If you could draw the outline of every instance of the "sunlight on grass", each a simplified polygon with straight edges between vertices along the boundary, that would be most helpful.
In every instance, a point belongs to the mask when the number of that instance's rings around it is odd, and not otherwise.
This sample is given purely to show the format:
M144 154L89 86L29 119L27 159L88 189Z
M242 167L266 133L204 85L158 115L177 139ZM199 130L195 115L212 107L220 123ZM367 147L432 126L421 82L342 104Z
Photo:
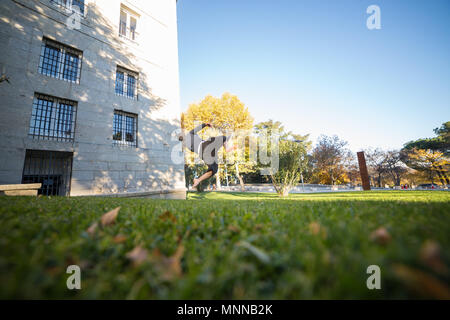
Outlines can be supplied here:
M450 197L448 192L392 192L300 194L281 199L272 194L222 193L189 194L187 201L97 198L0 198L0 298L167 299L248 299L351 298L385 299L418 297L435 298L447 290L449 263ZM66 267L74 263L82 268L82 291L69 291L66 287ZM366 268L374 263L382 269L382 290L368 290L366 286ZM417 281L420 271L442 286L438 291ZM102 215L120 206L120 211L111 224L100 224ZM423 252L432 248L432 261ZM380 234L388 240L379 241Z

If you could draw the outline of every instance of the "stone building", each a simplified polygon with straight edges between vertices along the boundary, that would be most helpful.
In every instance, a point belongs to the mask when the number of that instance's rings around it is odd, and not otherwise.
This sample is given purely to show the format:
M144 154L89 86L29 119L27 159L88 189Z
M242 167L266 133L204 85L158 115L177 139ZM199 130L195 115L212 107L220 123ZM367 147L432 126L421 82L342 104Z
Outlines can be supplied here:
M182 156L174 148L178 143L174 131L179 129L180 104L179 95L176 0L0 0L0 71L9 81L0 82L0 184L42 183L41 194L80 196L88 195L149 196L176 198L186 198L183 161L173 161L173 156Z

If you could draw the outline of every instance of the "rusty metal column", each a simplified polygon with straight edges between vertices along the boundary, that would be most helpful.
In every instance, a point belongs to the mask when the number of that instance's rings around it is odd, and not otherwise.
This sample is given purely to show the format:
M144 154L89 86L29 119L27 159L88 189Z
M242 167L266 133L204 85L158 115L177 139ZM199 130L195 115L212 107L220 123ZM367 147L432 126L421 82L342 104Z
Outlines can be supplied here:
M357 153L359 165L361 178L362 183L364 192L365 191L369 191L371 190L370 185L370 183L366 161L364 152L359 152Z

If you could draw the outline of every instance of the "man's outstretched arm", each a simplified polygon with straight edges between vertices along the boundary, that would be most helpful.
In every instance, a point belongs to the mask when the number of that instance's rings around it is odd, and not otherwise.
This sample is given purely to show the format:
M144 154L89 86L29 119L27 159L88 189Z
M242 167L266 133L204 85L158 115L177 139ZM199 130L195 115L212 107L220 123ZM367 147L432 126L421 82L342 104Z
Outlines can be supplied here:
M238 149L238 146L236 144L228 142L225 142L224 146L225 150L227 153L230 152L234 151Z
M202 124L198 126L192 130L191 129L190 134L195 134L200 131L206 127L212 127L211 124L207 123L203 123L205 124Z

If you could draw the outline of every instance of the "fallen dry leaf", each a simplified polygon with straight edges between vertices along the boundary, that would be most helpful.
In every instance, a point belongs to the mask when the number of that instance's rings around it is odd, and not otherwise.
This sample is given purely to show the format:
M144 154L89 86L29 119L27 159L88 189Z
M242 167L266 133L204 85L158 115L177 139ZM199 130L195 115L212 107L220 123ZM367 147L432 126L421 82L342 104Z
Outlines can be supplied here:
M261 230L265 227L261 224L257 224L254 226L255 230Z
M327 234L326 229L320 225L320 224L316 222L311 222L308 227L311 234L314 235L319 235L323 238L326 238Z
M371 233L370 237L370 241L371 240L381 245L386 245L390 242L392 238L386 228L382 227L378 228L378 229Z
M427 298L442 299L446 300L450 299L450 291L448 287L433 276L426 273L420 270L415 269L401 264L397 264L393 266L394 274L408 287L415 292L420 295Z
M101 218L102 227L103 226L107 226L111 225L115 223L116 219L121 208L122 207L119 207L109 212L104 214Z
M172 256L168 257L165 256L157 249L154 250L152 255L151 260L154 265L155 269L160 273L162 279L168 281L174 280L182 275L181 260L183 256L184 252L184 245L179 245L176 251Z
M235 233L239 233L240 232L240 228L236 226L232 225L229 225L228 227L228 231L229 230Z
M63 271L61 267L59 266L52 266L54 267L50 267L46 269L46 272L52 276L56 276L61 274L62 272L63 274Z
M136 266L140 265L141 264L146 261L147 257L148 257L148 253L146 249L141 247L142 246L138 246L133 249L133 250L128 253L127 253L126 257Z
M93 266L91 262L87 260L82 260L81 262L80 260L79 266L81 269L82 270L90 269Z
M87 232L89 236L93 236L95 233L98 227L98 223L96 222L94 223L88 228L86 232Z
M419 257L421 262L435 272L439 274L446 275L448 274L448 268L443 262L441 258L441 249L438 243L434 241L428 240L421 246Z
M308 227L309 227L309 230L311 234L315 235L319 234L320 230L321 230L321 226L316 222L311 222L313 223L310 223Z
M169 211L165 211L164 213L159 216L160 219L164 221L170 220L171 221L174 223L176 223L177 220L175 216Z
M119 244L125 242L127 240L126 236L122 235L118 235L114 237L113 242L117 244Z

